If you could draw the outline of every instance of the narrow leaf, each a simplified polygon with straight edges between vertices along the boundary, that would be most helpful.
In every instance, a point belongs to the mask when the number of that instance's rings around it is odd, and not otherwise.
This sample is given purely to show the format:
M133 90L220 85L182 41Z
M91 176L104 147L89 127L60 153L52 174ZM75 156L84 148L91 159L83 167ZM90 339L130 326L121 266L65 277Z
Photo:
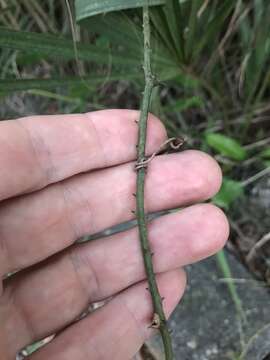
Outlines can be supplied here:
M224 276L228 281L227 285L232 299L234 303L236 310L241 320L245 321L246 320L246 316L242 305L242 302L237 291L237 289L235 285L232 280L233 276L231 269L224 250L222 250L218 252L216 256L217 262Z
M212 200L214 204L227 210L228 210L231 204L238 198L243 195L243 187L241 183L242 182L235 181L231 179L224 178L223 181L222 186L218 194Z
M104 1L96 0L75 0L76 10L76 17L77 21L87 18L87 17L112 11L116 11L140 7L147 5L151 6L152 5L159 5L164 4L165 0L107 0L102 0Z
M24 91L34 89L40 89L40 90L73 86L80 85L84 86L89 87L95 86L104 82L105 81L113 81L121 79L129 79L131 80L136 79L140 76L137 74L132 75L128 74L115 74L117 75L112 75L108 78L105 76L91 76L82 78L78 77L55 78L51 79L28 79L18 80L10 79L0 80L0 86L1 92Z
M128 49L129 55L132 51L132 56L137 57L141 62L141 54L143 41L142 37L141 30L123 11L118 13L114 12L108 14L97 16L92 17L87 19L83 21L80 25L87 28L91 33L96 33L105 35L105 38L109 40L113 44L118 47L125 47L125 49Z
M205 28L203 35L196 45L193 52L194 52L194 56L196 56L197 57L204 48L205 47L213 44L214 43L214 39L218 37L220 34L224 25L225 20L227 19L235 5L235 1L233 0L227 0L220 3L222 4L220 7L215 13L215 15L210 21Z
M196 96L192 96L192 97L181 99L180 99L176 101L172 104L167 106L163 106L164 110L167 111L172 111L179 112L184 111L191 108L199 108L203 106L204 105L203 101L200 97Z
M101 14L109 12L135 8L146 6L165 5L167 0L108 0L102 0L104 1L96 0L75 0L76 14L76 20L78 21L94 15ZM181 3L187 0L180 0Z
M31 32L16 31L0 27L0 47L29 52L35 54L41 58L43 57L52 58L59 58L62 60L68 60L75 59L76 55L74 51L74 45L73 41L62 38L56 36ZM94 61L101 64L107 64L109 60L109 56L113 56L115 63L123 65L138 65L138 60L128 56L128 54L124 57L117 54L109 53L109 51L103 48L99 48L95 45L87 45L79 43L77 45L79 59L89 61Z
M186 56L187 58L191 57L194 47L195 41L195 36L197 31L198 23L197 13L202 4L202 0L191 1L191 10L188 23L188 28L186 44L185 49Z
M153 7L150 12L150 15L152 23L156 33L156 37L158 37L159 43L160 44L162 43L169 51L171 55L172 56L176 57L177 54L174 46L173 39L171 35L168 23L166 19L166 17L162 8L158 7Z
M167 24L168 24L173 41L176 52L178 55L181 62L185 62L184 39L184 33L185 29L184 24L184 19L182 15L181 4L180 6L179 0L167 0L165 5L164 10L167 20Z
M270 148L266 148L266 149L262 151L259 155L261 157L265 159L270 159Z
M215 133L207 133L205 139L206 137L206 143L215 150L222 155L226 156L234 160L240 161L245 159L247 155L246 149L242 147L240 143L239 143L234 139L221 134Z

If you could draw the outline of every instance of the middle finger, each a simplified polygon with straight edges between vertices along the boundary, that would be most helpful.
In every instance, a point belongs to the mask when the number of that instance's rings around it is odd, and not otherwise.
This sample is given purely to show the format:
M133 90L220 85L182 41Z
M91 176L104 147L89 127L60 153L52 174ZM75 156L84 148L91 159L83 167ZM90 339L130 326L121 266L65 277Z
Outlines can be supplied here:
M78 238L83 235L97 232L103 229L128 220L135 216L130 211L135 209L135 199L131 194L135 192L136 180L136 174L134 170L134 164L130 163L88 174L79 175L35 193L23 196L13 200L8 200L0 206L0 234L2 247L6 252L7 262L5 272L13 271L36 263L62 250L72 244ZM205 200L215 194L221 184L221 172L216 162L207 155L197 151L187 151L177 154L159 156L151 163L146 180L146 189L145 194L146 210L150 212L171 208Z

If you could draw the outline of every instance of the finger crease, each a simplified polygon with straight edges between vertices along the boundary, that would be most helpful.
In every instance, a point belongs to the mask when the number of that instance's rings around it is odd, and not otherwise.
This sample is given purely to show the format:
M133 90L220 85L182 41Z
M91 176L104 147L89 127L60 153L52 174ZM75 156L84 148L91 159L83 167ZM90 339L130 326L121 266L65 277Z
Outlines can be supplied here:
M100 136L96 126L92 118L86 114L87 118L88 119L89 119L93 130L94 130L96 137L97 142L99 146L98 147L99 151L102 152L103 161L101 162L105 165L103 166L106 167L109 165L109 162L105 153L104 146L102 144L101 136Z
M91 262L91 261L88 260L87 256L82 256L78 254L78 248L80 247L76 247L70 251L69 255L74 271L75 274L77 278L81 288L88 298L94 297L101 292L101 285L98 278L97 274ZM86 266L87 268L87 273L89 270L90 276L90 281L87 281L87 284L91 284L86 286L85 283L82 278L80 271L81 266ZM89 289L90 286L90 291Z
M5 269L8 265L10 262L10 258L11 260L8 249L2 236L0 231L0 260L2 265L0 267L0 281L2 281L2 278L7 270Z
M69 192L68 186L64 183L66 182L60 182L62 183L58 183L61 194L62 195L60 195L63 200L64 206L63 204L64 210L64 215L69 226L72 231L73 235L72 236L72 243L73 243L80 237L80 233L76 225L72 219L71 213L70 210L70 202L69 198L70 198L68 194Z
M12 286L7 290L9 293L8 297L10 298L11 302L12 303L15 310L15 314L17 312L19 316L22 320L25 325L25 328L29 338L29 343L35 340L35 334L34 327L33 327L29 316L22 305L21 306L17 296L16 286Z
M141 326L139 321L134 314L134 313L128 306L124 300L119 298L120 303L127 311L134 323L138 333L141 339L141 343L143 344L145 340L145 338L142 331L141 330Z
M24 131L27 135L29 142L30 145L37 164L40 169L42 177L45 175L45 179L43 180L41 185L53 183L55 177L54 174L56 173L55 168L52 161L51 153L49 149L46 145L42 137L40 136L33 136L33 135L25 124L20 120L18 120L17 123ZM46 161L41 161L41 157L40 154L46 154ZM49 164L49 166L45 166L45 164Z

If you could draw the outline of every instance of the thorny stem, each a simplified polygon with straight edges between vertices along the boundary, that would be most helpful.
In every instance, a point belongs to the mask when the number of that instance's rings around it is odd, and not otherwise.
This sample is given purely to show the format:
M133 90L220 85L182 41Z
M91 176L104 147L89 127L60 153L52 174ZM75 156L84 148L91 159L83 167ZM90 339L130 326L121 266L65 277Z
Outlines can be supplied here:
M151 295L153 306L153 315L151 327L156 328L159 330L162 337L166 360L173 360L173 355L171 337L167 325L162 303L162 299L159 293L152 262L152 254L148 239L148 236L144 206L144 186L146 171L146 166L137 168L137 191L136 195L137 209L136 209L138 225L140 240L146 273L149 285L149 290ZM154 78L151 71L151 58L150 35L150 30L149 11L148 6L143 6L143 22L144 44L144 63L145 85L140 116L139 127L138 152L137 163L141 163L145 161L145 153L148 113L152 90L155 84Z

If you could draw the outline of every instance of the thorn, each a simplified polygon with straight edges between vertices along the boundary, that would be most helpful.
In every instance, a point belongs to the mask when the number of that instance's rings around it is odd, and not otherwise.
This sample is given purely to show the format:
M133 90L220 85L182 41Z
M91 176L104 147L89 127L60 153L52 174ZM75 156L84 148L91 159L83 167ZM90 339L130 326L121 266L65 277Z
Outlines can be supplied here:
M144 288L148 291L149 291L149 288L148 287Z
M160 317L156 312L155 314L154 312L153 317L150 327L155 329L159 329L161 325L161 321Z
M135 123L138 124L138 120L134 120Z
M136 198L136 193L131 194Z
M161 297L161 298L162 303L165 299L165 297Z
M132 215L133 214L136 214L136 211L135 210L131 210Z
M138 145L136 145L136 150L138 147Z
M174 330L170 328L169 331L168 329L169 334L173 334Z
M151 252L151 257L155 256L154 255L154 252Z
M153 82L154 86L159 86L166 87L166 83L163 82L155 78L154 78Z

